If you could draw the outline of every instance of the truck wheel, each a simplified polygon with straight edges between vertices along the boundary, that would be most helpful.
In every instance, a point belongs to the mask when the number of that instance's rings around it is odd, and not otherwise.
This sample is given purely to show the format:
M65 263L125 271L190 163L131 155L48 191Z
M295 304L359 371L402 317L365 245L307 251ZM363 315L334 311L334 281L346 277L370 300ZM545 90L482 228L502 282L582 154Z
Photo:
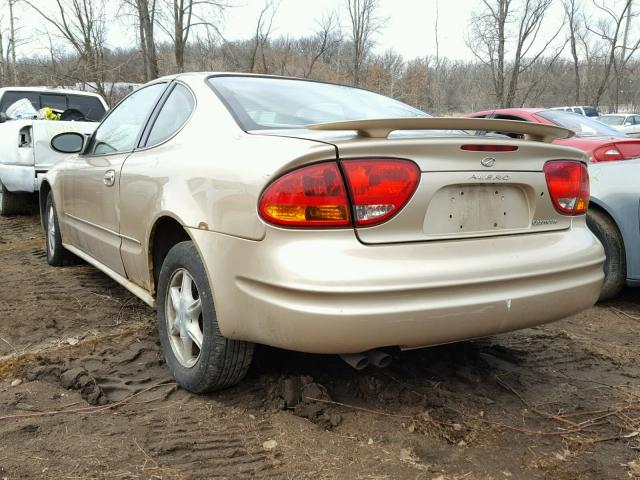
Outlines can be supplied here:
M253 343L226 339L221 333L218 325L214 303L205 268L192 241L184 241L174 246L167 255L162 265L158 281L157 310L158 329L165 358L168 366L179 385L192 392L199 393L222 389L234 385L243 379L251 363L254 347Z
M4 185L0 181L0 215L5 216L20 214L26 214L31 213L33 207L29 197L25 194L17 194L8 191Z
M49 191L46 202L44 224L45 230L47 258L48 263L53 266L63 266L79 263L79 258L63 247L57 215L57 213L53 199L53 194Z
M623 239L616 225L608 215L596 209L589 209L587 216L587 224L590 229L602 244L604 248L606 257L604 267L605 278L600 295L599 301L607 300L617 295L626 283L626 263Z

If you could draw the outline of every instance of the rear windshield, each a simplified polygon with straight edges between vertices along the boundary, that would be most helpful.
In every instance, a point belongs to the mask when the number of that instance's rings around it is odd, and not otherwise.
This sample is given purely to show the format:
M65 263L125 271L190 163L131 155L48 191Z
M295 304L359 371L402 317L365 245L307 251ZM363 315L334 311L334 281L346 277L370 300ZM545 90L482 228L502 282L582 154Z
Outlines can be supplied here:
M36 111L42 108L48 107L59 113L69 110L77 110L82 116L72 118L77 118L81 120L97 122L102 120L105 113L105 109L101 101L97 98L92 96L67 94L39 92L6 91L2 96L0 103L0 112L6 113L7 108L17 101L25 98L29 100Z
M597 120L608 125L613 125L618 126L622 125L625 117L619 116L603 116Z
M375 93L351 87L310 81L257 77L221 76L208 79L210 84L232 113L243 130L280 129L289 129L300 128L310 124L341 121L405 117L428 117L428 114L403 103Z
M576 135L580 137L618 136L625 136L619 132L596 120L578 114L554 110L546 110L535 113L561 127L567 128L575 131Z

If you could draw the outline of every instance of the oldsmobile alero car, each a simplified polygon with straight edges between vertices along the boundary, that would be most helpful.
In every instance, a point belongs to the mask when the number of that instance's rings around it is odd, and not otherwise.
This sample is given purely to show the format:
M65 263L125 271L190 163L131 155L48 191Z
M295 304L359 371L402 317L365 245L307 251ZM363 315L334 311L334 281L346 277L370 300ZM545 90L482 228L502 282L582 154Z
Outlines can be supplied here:
M376 358L380 347L415 348L480 337L557 320L591 306L597 300L603 277L603 249L584 224L590 191L585 156L577 150L548 144L554 139L572 136L570 130L521 122L435 118L395 100L352 87L287 78L232 74L189 73L150 82L121 101L89 138L69 132L53 138L52 147L71 155L48 172L40 190L48 263L62 266L79 257L106 273L157 310L158 329L167 364L181 386L198 393L236 384L248 370L255 342L305 352L347 354L348 359ZM483 130L521 133L527 140L470 136L464 130Z

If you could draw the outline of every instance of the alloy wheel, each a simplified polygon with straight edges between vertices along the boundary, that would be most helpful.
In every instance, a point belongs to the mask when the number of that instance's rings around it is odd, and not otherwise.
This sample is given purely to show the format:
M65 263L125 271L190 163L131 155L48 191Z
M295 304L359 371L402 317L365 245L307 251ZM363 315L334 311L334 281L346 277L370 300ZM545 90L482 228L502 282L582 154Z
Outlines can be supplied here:
M47 218L47 231L48 249L50 256L53 256L54 254L56 235L55 224L55 217L54 208L52 204L49 207Z
M186 269L180 268L175 271L171 277L165 301L166 311L167 332L173 353L180 364L186 368L191 368L196 364L200 356L204 335L203 330L202 305L199 293L193 278Z

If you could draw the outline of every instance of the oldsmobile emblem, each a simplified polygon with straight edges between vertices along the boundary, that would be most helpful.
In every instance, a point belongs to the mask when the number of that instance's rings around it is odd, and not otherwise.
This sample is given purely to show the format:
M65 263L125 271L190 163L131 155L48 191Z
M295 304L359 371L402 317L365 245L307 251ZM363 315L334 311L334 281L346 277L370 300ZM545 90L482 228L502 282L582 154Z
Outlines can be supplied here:
M486 157L481 160L481 165L488 168L489 168L495 165L496 159L492 157Z

